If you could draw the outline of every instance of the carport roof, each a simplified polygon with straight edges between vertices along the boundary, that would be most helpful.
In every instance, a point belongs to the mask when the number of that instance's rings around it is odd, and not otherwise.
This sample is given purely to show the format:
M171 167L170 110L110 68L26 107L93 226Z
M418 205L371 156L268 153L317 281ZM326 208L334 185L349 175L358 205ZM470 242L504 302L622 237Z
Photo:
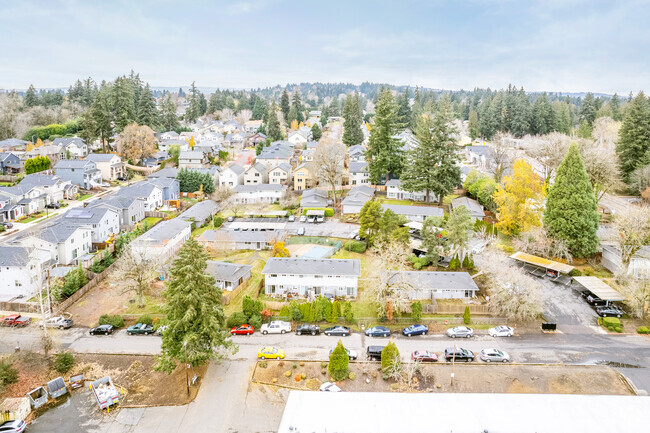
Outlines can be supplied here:
M572 271L574 267L563 263L557 262L522 252L517 252L509 257L535 266L545 267L544 268L567 274Z
M325 210L318 210L310 209L312 210L308 210L306 214L308 216L324 216L325 214Z
M610 301L622 301L627 299L617 291L597 277L591 276L577 276L572 278L581 285L603 300Z

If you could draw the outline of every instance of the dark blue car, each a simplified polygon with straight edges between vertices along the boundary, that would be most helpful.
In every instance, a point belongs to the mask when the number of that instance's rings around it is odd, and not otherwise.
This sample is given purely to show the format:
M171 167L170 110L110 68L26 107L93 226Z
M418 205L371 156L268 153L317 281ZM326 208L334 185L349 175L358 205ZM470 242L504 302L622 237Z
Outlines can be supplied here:
M415 324L417 325L412 325L403 329L402 334L408 337L410 337L416 335L426 335L428 332L428 327L424 325L423 325Z
M390 329L386 327L382 326L374 326L376 327L369 328L365 330L365 334L366 336L377 337L386 337L390 336Z

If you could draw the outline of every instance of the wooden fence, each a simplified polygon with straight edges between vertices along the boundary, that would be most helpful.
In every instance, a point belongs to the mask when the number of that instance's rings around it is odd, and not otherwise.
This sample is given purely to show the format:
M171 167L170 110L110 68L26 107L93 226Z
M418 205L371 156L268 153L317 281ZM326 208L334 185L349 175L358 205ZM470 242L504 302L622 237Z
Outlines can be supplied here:
M31 302L6 302L2 301L4 302L0 302L0 311L5 311L15 313L39 313L41 312L39 303Z
M116 262L115 262L99 274L95 274L93 278L88 281L88 283L81 288L72 295L66 299L59 303L53 306L53 310L54 314L59 314L64 311L77 301L90 290L95 287L106 278L108 274L112 269Z
M473 315L491 315L488 305L469 304L465 305L461 304L449 304L440 303L432 305L423 305L423 314L463 314L467 306L469 306L470 312Z
M151 217L154 218L160 218L164 219L169 217L169 214L163 212L153 211L145 211L144 216L145 214L145 218Z
M229 305L232 300L243 290L245 289L247 285L250 280L250 276L248 279L243 282L234 289L231 291L227 291L223 290L222 293L222 303L225 305Z
M17 176L9 175L0 175L0 182L9 182L13 183L17 180Z

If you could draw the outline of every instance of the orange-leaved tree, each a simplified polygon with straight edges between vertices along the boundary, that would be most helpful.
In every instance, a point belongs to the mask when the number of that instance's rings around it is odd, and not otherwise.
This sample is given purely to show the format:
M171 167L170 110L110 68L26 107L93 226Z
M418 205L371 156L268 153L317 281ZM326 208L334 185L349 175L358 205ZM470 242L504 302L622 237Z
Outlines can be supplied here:
M284 243L284 242L277 241L273 243L272 252L272 257L290 257L290 253L288 249L286 247Z

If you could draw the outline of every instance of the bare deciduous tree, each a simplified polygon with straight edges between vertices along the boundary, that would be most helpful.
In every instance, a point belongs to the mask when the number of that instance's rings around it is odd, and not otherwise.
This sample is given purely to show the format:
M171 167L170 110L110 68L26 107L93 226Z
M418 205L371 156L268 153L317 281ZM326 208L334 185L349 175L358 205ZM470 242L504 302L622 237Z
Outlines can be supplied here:
M220 115L220 119L225 122L232 120L234 117L234 113L232 109L228 108L225 108L221 110Z
M152 282L159 274L159 267L161 263L157 260L151 259L145 251L139 250L134 250L127 246L114 265L111 279L119 283L123 289L124 293L131 292L135 293L138 299L138 305L140 308L144 307L143 296L149 289Z
M148 126L144 125L140 126L136 122L126 126L124 130L119 136L117 143L117 150L125 159L130 160L137 165L142 159L152 155L156 150L154 131Z
M618 142L619 131L622 123L615 121L609 117L601 117L596 119L593 126L592 135L596 142L597 147L603 149L607 149L614 152L617 140Z
M597 201L600 201L603 196L607 193L615 190L623 186L620 174L619 160L613 148L589 146L584 146L581 151L584 160L585 168L590 178Z
M334 193L334 203L337 203L336 189L342 178L344 173L344 163L346 151L344 144L336 142L322 142L315 149L313 161L310 163L311 169L317 179L331 186Z
M544 172L545 182L549 183L555 171L563 160L571 142L569 137L560 133L555 132L544 136L538 137L525 136L523 140L523 147L526 154L535 159L541 165Z
M609 234L609 240L615 243L621 254L621 260L626 273L633 256L644 246L650 244L650 207L646 205L630 207L626 213L616 215L613 221L612 229Z
M409 254L409 252L403 244L398 242L380 242L374 247L374 252L379 261L379 265L374 267L370 270L369 283L368 289L372 299L376 302L378 310L378 317L385 317L390 316L391 310L398 314L403 311L407 310L410 306L409 291L414 289L409 280L403 277L403 273L406 269L406 265Z
M645 318L648 316L650 304L650 279L649 275L644 278L635 278L629 275L625 272L621 272L616 275L616 281L620 290L627 298L626 303L629 312L633 317L640 318Z
M252 111L250 110L242 110L238 113L237 117L239 121L243 124L249 121L252 117Z
M497 183L500 183L506 170L512 166L513 160L512 150L503 144L504 139L513 138L511 134L497 133L490 147L489 155L491 159L490 164L490 171L493 175L494 179Z
M567 263L571 263L573 258L566 243L562 239L558 240L551 238L543 227L534 227L526 232L522 233L517 237L513 238L513 246L516 250L531 254L538 255L544 257L548 257L565 259Z

